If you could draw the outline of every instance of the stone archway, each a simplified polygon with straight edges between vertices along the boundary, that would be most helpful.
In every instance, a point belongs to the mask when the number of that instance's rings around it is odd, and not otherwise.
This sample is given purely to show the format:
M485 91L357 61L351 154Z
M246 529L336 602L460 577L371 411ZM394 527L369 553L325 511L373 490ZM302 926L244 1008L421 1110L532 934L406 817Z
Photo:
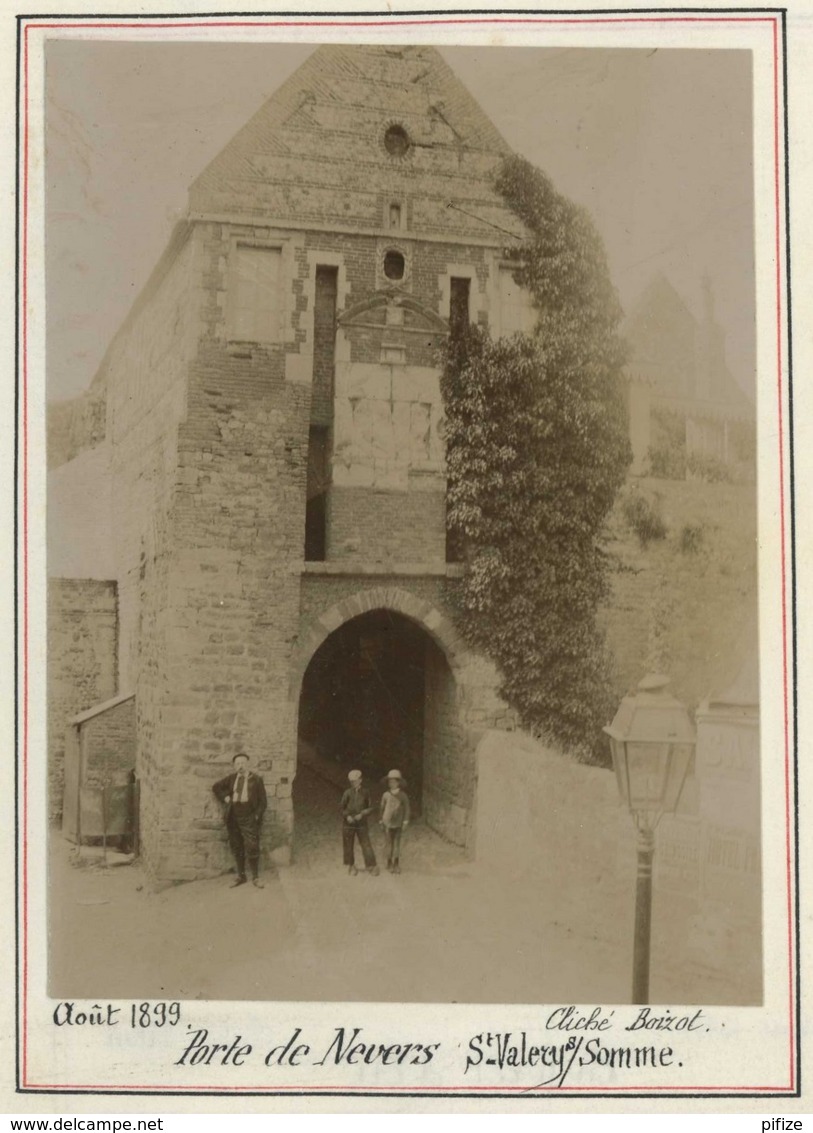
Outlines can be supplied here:
M397 587L372 587L332 605L314 620L302 636L292 673L290 693L297 724L297 773L294 792L295 856L306 845L306 857L314 839L324 838L327 822L335 829L338 796L351 766L362 769L377 800L388 768L398 766L410 779L410 797L427 825L461 846L466 845L473 792L473 743L465 718L465 650L449 619L432 605Z
M301 638L293 661L289 697L294 706L298 703L302 681L306 669L317 650L331 633L350 620L372 610L388 609L401 614L420 624L441 649L453 671L461 667L466 649L450 619L433 605L398 587L372 587L362 590L334 604L313 620Z

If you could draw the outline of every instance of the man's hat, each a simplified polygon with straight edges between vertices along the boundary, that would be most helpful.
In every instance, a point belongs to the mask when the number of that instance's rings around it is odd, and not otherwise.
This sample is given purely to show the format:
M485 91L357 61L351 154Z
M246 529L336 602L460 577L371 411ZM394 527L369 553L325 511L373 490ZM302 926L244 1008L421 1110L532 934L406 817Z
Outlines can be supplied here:
M348 779L351 783L361 781L362 777L362 772L358 770L351 770L348 775Z
M243 752L241 752L234 755L232 761L233 765L237 759L242 758L249 760L249 756Z
M399 770L395 769L389 771L387 775L387 780L395 779L400 781L404 781L402 776Z

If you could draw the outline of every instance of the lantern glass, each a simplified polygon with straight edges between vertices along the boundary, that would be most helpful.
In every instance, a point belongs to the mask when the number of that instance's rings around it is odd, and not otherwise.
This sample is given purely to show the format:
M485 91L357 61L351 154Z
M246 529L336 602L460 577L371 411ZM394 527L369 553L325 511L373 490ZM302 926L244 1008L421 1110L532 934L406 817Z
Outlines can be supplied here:
M669 753L667 766L664 805L663 809L667 812L674 812L677 808L693 755L694 745L690 743L674 743L669 746Z
M623 698L612 724L604 729L610 738L614 768L622 801L647 826L654 826L661 814L674 812L677 807L694 748L694 731L688 714L680 702L666 692L667 677L652 675L641 682L635 695Z
M666 791L668 752L668 745L655 742L627 742L628 772L630 788L630 809L647 811L662 810Z
M623 803L629 807L630 803L629 780L627 772L627 765L626 744L622 739L611 737L610 742L613 767L615 772L619 794Z

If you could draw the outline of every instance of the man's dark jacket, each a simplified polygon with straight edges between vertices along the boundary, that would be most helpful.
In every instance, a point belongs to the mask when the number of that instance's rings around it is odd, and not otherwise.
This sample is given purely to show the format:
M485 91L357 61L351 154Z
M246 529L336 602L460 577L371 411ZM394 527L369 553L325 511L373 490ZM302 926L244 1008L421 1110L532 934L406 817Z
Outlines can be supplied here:
M267 807L267 797L263 779L250 769L247 773L247 800L252 812L256 817L258 823L261 821ZM225 805L224 814L224 820L228 823L230 818L235 786L238 776L238 772L233 772L214 784L212 790L220 802Z

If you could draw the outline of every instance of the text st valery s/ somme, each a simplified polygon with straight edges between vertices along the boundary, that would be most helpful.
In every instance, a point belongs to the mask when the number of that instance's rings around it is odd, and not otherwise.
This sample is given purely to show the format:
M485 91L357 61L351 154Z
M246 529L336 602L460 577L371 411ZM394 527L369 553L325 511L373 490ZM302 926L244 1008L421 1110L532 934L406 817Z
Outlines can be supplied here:
M335 1026L326 1042L306 1037L301 1026L283 1034L278 1041L259 1042L242 1034L213 1036L207 1027L187 1023L182 1048L174 1057L174 1065L188 1069L206 1067L238 1067L261 1064L268 1068L346 1067L425 1067L442 1059L447 1050L462 1051L464 1075L471 1075L472 1082L483 1077L525 1082L531 1070L536 1080L528 1087L560 1087L596 1067L622 1073L683 1067L683 1057L691 1053L685 1042L687 1035L710 1030L702 1009L682 1014L645 1007L580 1010L571 1005L550 1010L538 1032L483 1030L459 1042L427 1036L379 1039L360 1026ZM141 1003L124 1008L105 1003L88 1005L66 1000L57 1005L52 1017L55 1026L71 1030L124 1025L136 1030L178 1026L182 1020L182 1005Z

